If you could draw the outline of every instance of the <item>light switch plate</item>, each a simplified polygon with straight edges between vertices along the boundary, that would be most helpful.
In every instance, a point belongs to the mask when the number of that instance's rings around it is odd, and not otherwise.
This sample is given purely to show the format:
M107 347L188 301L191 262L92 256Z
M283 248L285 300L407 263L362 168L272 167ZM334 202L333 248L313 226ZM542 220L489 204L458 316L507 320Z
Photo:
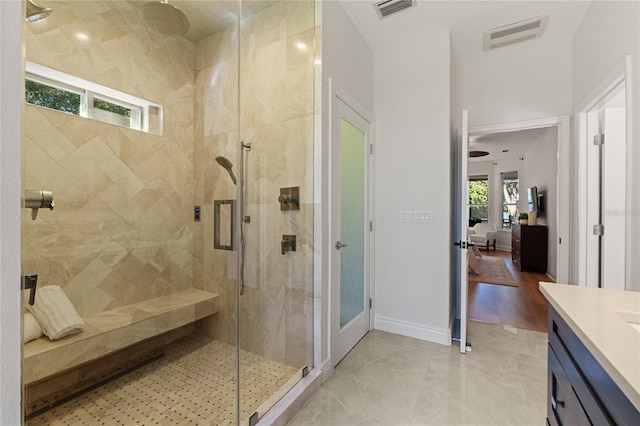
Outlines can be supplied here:
M414 222L419 223L428 223L432 222L432 212L430 211L414 211L413 214L413 218Z

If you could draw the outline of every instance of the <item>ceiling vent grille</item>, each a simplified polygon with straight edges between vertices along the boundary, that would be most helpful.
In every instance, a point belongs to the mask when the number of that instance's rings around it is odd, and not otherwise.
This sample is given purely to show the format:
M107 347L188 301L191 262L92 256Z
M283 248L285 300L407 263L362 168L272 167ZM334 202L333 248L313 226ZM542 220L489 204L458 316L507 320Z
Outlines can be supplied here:
M415 5L415 0L385 0L376 3L373 5L380 19L404 9Z
M547 24L549 15L515 23L486 31L484 34L484 49L485 51L528 40L541 37Z

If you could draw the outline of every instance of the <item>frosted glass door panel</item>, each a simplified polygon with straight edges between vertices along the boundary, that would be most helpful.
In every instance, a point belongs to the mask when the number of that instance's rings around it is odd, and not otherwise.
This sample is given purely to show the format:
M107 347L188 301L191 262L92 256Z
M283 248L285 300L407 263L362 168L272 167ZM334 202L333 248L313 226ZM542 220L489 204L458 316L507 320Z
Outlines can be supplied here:
M341 124L341 240L347 246L341 250L340 289L340 328L344 327L364 310L365 278L364 262L365 244L365 134L346 120L342 119Z

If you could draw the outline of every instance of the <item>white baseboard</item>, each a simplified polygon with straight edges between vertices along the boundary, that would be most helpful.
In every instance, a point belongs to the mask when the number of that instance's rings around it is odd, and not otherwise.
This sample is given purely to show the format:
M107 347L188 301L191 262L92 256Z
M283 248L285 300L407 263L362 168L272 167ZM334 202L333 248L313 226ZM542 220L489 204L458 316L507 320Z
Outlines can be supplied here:
M512 250L511 246L499 245L497 245L496 248L501 251L506 251L511 252Z
M378 316L376 316L374 320L374 328L383 331L423 340L448 346L451 345L451 330L441 329L436 329L425 327L421 325Z

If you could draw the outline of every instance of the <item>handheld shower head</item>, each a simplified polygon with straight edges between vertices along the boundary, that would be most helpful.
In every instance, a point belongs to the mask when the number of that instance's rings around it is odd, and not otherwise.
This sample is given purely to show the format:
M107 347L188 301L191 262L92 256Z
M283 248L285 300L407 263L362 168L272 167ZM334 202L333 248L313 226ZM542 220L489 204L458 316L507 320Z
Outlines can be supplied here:
M236 182L236 178L232 170L233 165L231 161L225 157L223 156L216 156L215 161L221 166L225 169L226 169L230 176L235 186Z

